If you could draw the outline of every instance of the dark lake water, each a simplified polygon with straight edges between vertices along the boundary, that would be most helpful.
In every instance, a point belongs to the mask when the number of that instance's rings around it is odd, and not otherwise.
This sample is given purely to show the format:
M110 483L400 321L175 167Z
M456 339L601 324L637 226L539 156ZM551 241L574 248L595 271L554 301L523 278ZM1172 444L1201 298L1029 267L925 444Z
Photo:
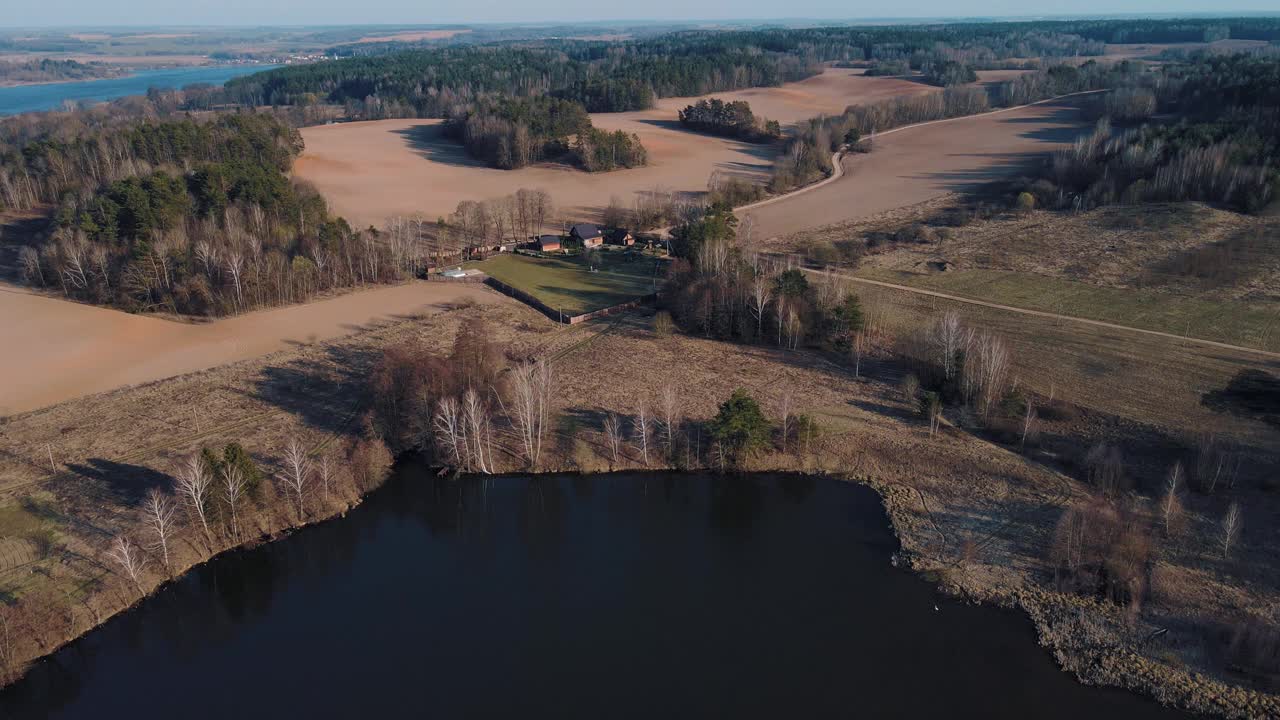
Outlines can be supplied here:
M799 476L703 477L684 475L625 475L450 482L435 479L419 466L404 464L390 482L347 517L304 530L281 542L218 558L40 665L0 697L7 718L293 718L297 717L570 718L1122 718L1126 720L1184 717L1130 693L1082 686L1056 667L1021 614L944 600L924 581L889 564L897 545L875 493L861 486Z
M150 88L169 89L200 83L220 85L235 77L272 69L273 65L213 65L140 71L129 77L8 87L0 88L0 116L59 108L65 100L99 102L127 96L145 94Z

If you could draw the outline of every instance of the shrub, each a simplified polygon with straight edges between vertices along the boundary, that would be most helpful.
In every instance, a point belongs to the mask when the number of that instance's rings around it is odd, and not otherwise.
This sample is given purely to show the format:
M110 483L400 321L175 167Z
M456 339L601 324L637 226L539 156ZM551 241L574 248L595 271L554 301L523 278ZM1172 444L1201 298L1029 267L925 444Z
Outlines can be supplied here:
M713 437L720 443L729 457L736 463L767 444L770 430L769 423L756 400L749 395L745 389L738 388L733 393L730 398L720 405L718 413L708 424L708 429Z
M1035 209L1036 205L1036 197L1029 192L1025 191L1019 193L1016 199L1015 206L1016 210L1023 213L1028 213Z
M655 315L653 322L653 332L659 337L668 337L673 333L675 325L671 315L668 311L662 310Z

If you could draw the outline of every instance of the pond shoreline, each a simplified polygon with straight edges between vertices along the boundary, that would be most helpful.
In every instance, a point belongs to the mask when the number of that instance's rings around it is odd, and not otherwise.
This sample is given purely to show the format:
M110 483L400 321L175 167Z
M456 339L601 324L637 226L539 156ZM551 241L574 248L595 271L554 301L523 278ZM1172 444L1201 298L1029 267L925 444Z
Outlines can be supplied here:
M1134 650L1086 649L1068 634L1073 628L1070 621L1082 612L1103 613L1113 610L1088 599L1056 593L1032 585L1009 593L986 586L952 567L943 566L920 552L925 535L942 533L933 523L921 524L912 506L919 498L918 492L899 483L820 472L804 472L784 464L753 466L740 474L796 474L863 485L876 493L899 548L892 556L893 564L904 565L945 594L961 601L1018 610L1032 620L1040 646L1052 655L1056 664L1083 685L1118 687L1154 699L1166 706L1197 713L1234 718L1274 716L1280 709L1273 696L1228 686L1213 679L1187 673L1177 674L1146 660ZM47 649L41 656L31 659L10 685L26 676L32 668L117 617L132 610L163 589L217 558L284 539L299 530L342 518L382 488L404 462L417 460L415 453L406 453L372 486L325 514L317 515L301 523L285 523L239 543L230 544L185 567L118 610L102 616L97 623ZM462 475L448 467L435 466L438 476L458 480L510 477L571 476L589 477L620 472L660 473L715 472L710 469L685 469L673 466L639 467L598 470L544 468L535 473L506 472L489 475Z

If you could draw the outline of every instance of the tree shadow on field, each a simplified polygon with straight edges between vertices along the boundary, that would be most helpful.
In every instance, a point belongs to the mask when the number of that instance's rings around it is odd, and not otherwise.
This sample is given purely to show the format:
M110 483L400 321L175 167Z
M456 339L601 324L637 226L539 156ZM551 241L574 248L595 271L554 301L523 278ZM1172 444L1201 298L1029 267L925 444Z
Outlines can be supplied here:
M995 181L1002 180L1026 170L1042 157L1042 153L1034 152L1023 153L955 153L949 157L974 158L982 165L974 167L944 171L904 175L907 179L924 180L940 184L947 192L971 192Z
M354 420L368 403L367 377L382 353L376 348L339 345L324 348L315 355L264 368L249 394L254 398L284 410L299 418L309 426L326 432L351 434L356 431Z
M406 141L406 145L419 156L432 162L449 165L485 169L491 169L484 163L471 156L463 145L445 136L443 124L421 124L393 131L397 135L401 136Z
M112 499L130 506L136 506L141 503L149 489L169 487L173 482L170 476L151 468L98 458L90 458L83 464L68 464L67 468L77 476L94 481L100 489Z
M861 410L875 414L906 421L922 421L919 413L912 409L892 406L887 404L859 399L850 399L848 404Z

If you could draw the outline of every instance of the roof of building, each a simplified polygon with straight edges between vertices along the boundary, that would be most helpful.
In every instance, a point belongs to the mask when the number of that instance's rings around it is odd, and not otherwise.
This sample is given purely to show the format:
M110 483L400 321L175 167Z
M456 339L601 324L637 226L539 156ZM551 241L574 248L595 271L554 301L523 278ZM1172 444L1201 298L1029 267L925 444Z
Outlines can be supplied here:
M622 241L631 234L626 228L616 228L608 232L608 236L611 240L618 241Z
M575 224L571 229L572 234L581 239L590 239L603 236L602 230L597 225L588 223Z
M562 239L559 235L542 235L537 238L537 242L541 245L555 244L558 245L561 243Z

